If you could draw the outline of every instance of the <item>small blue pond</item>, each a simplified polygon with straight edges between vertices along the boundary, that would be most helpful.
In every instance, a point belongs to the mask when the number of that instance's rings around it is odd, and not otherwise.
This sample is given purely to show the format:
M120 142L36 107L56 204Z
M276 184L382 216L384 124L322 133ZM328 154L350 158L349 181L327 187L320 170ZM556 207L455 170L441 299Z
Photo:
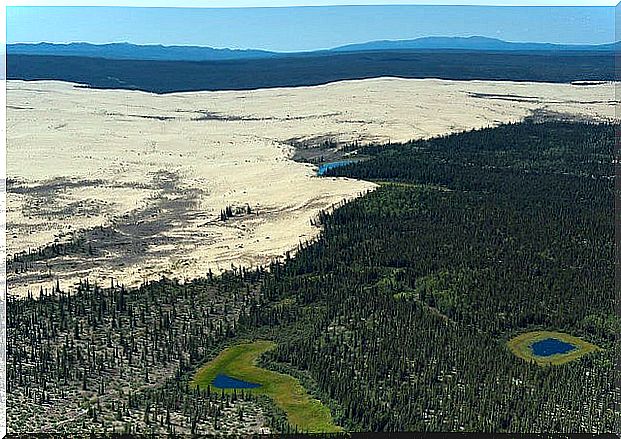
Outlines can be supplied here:
M534 343L530 346L534 355L542 357L547 357L556 354L564 354L573 350L577 348L577 347L571 344L555 338L547 338Z
M256 388L262 385L258 384L236 379L224 374L218 374L215 378L211 383L214 387L226 389L243 389Z
M343 160L345 161L340 161L322 164L319 168L317 174L318 175L320 176L325 174L325 172L331 169L347 165L354 162L353 160Z

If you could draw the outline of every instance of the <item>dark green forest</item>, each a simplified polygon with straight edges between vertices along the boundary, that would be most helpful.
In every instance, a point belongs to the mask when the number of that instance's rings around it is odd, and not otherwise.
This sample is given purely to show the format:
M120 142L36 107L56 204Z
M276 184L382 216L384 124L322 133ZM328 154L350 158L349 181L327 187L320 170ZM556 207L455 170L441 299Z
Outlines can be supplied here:
M95 88L118 89L133 89L159 93L208 90L242 90L277 87L318 85L341 80L372 78L388 76L407 78L433 78L459 80L496 80L531 81L565 83L582 80L611 81L615 79L615 52L570 51L496 52L449 50L388 50L356 53L321 53L299 54L272 58L193 62L189 61L162 61L94 58L74 56L59 56L10 54L7 58L7 78L25 80L60 80L79 83Z
M328 171L327 175L352 177L383 182L378 190L320 218L324 229L323 239L305 248L265 282L266 298L275 305L259 307L243 318L244 323L288 328L273 359L306 371L316 381L319 394L339 403L340 420L350 429L375 430L491 431L540 432L617 431L619 392L616 381L614 342L621 330L621 321L615 313L613 250L614 226L612 156L615 126L556 122L539 124L528 122L399 145L369 147L360 151L371 159ZM542 368L514 357L504 344L514 334L539 328L564 331L597 343L604 351L563 366Z
M272 338L279 346L267 354L263 365L295 375L311 393L330 407L337 423L352 431L619 432L621 394L618 387L615 349L621 321L615 310L614 259L614 183L613 152L616 125L604 124L529 121L421 141L364 147L358 151L366 160L330 170L325 174L377 181L380 188L312 221L324 227L320 239L301 244L295 255L264 269L241 270L185 284L163 279L129 291L115 285L105 289L85 283L73 296L56 290L41 299L10 300L7 311L9 419L19 411L10 401L62 401L68 388L94 392L104 399L127 367L145 383L156 383L155 370L164 364L171 371L164 384L90 407L85 423L100 430L132 419L130 408L141 413L143 431L171 431L170 412L178 413L194 433L220 413L229 396L197 393L182 384L197 366L236 338ZM520 333L539 329L562 331L594 343L603 349L565 365L540 367L513 356L505 342ZM268 420L275 430L287 430L281 414L273 411Z

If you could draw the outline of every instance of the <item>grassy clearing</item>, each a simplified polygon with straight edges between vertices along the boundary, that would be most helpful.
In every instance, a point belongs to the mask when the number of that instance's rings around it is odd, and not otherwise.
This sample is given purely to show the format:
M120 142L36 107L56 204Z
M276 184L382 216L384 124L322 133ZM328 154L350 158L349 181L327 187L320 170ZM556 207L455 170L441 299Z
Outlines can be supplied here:
M341 432L341 428L334 424L330 411L318 400L310 397L297 379L290 376L265 369L256 366L256 361L260 355L269 350L275 348L276 344L270 341L257 341L232 346L224 350L213 360L206 364L198 370L191 381L191 386L207 387L218 374L225 374L234 378L262 385L257 388L243 390L258 394L267 395L282 409L286 412L289 423L302 431L309 432ZM233 393L231 388L224 391Z
M517 356L527 361L535 361L539 366L556 365L563 364L577 359L587 354L600 350L600 348L595 345L565 333L546 331L535 331L518 335L507 342L509 349ZM545 357L535 356L532 351L531 345L536 342L549 338L554 338L573 345L578 348L564 354L556 354Z

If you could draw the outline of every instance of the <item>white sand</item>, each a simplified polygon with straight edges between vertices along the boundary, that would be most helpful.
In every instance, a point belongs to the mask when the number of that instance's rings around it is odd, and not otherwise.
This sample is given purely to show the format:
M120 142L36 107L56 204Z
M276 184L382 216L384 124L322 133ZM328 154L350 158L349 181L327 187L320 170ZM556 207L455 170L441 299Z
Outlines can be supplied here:
M327 136L339 141L402 141L521 120L537 109L606 120L615 117L613 84L578 86L559 84L425 80L382 78L334 83L322 86L241 91L176 93L164 95L122 90L93 90L58 81L7 81L7 178L16 181L7 193L7 246L9 255L68 239L73 232L112 224L119 234L106 245L104 237L96 242L97 257L66 256L40 263L24 274L8 273L9 291L15 295L50 287L58 279L65 288L85 277L107 283L110 276L127 285L164 274L184 279L235 266L264 264L297 246L299 241L315 237L320 230L309 223L319 210L374 188L370 182L315 177L315 167L291 161L290 139L311 139ZM219 212L227 206L251 206L253 213L225 222L219 221Z

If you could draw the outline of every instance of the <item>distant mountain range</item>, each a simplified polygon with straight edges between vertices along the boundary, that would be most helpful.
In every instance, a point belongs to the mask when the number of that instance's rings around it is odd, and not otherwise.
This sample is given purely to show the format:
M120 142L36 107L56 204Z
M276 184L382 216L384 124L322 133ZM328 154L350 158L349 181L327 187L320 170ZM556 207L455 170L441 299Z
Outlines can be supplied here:
M374 41L366 43L345 45L331 50L333 51L346 52L397 50L456 50L479 51L614 51L620 47L620 43L615 43L600 45L563 45L547 43L531 43L509 42L497 39L477 36L471 37L427 37L410 40L394 40Z
M7 45L7 55L17 54L22 55L38 55L71 56L117 59L175 61L210 61L248 59L262 59L277 56L278 53L258 50L224 49L196 46L137 45L129 43L113 43L105 44L77 43L59 44L46 42L34 44L19 43Z
M40 55L71 56L116 59L175 61L218 61L260 59L307 56L336 53L350 53L383 51L444 50L503 52L541 52L545 51L564 52L576 51L583 52L607 52L619 50L621 42L602 45L561 45L545 43L522 43L508 42L492 38L473 36L475 37L428 37L409 40L389 40L347 45L327 50L309 52L287 53L258 50L222 49L208 47L194 46L137 45L129 43L113 43L107 44L73 43L64 44L48 43L29 44L21 43L7 45L7 55Z

